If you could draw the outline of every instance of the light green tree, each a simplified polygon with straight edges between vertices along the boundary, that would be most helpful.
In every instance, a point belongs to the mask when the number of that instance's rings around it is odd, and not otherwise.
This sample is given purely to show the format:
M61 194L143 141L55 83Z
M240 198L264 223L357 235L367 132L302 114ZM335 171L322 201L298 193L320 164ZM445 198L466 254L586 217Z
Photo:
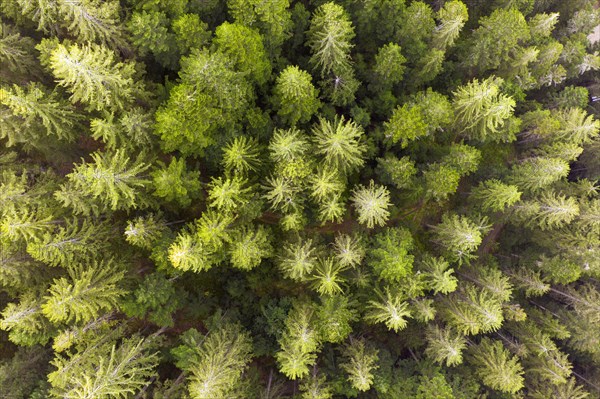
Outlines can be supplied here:
M121 114L118 118L113 113L109 114L105 114L103 118L95 118L90 121L90 130L94 139L103 141L109 150L115 150L123 148L136 152L154 147L155 141L153 131L153 115L150 113L140 108L132 108L125 114Z
M456 119L455 124L468 139L485 142L494 141L504 141L501 134L501 129L512 115L515 105L515 101L507 95L500 92L500 85L503 79L491 77L480 82L476 79L463 86L459 87L454 93L453 106Z
M352 200L354 206L358 214L358 219L359 223L364 224L369 228L374 228L376 225L381 226L385 225L390 215L388 209L391 204L389 192L386 187L381 185L376 186L371 179L369 186L358 185L353 191Z
M290 4L289 0L281 0L268 2L264 2L256 0L227 0L227 6L230 14L236 22L250 27L258 29L264 38L266 47L272 56L276 55L281 46L284 42L291 34L293 23L290 10Z
M260 148L258 142L255 140L246 136L237 136L223 148L223 155L222 164L226 171L242 175L242 176L257 170L261 162L260 157Z
M454 274L454 270L444 258L440 257L436 258L427 254L421 262L421 266L424 271L427 288L432 290L435 293L447 294L456 290L458 284L458 280Z
M180 52L171 50L175 47L175 35L169 31L168 26L170 22L165 12L152 12L142 11L140 12L134 12L127 24L127 28L131 34L132 41L139 51L140 55L144 56L148 53L152 53L157 60L164 66L172 68L176 67Z
M412 183L417 172L414 161L412 161L407 155L399 159L391 153L387 153L383 158L377 158L377 168L381 181L386 184L394 186L399 189L410 187L411 183Z
M41 85L37 83L30 83L27 87L27 91L16 85L12 87L0 87L0 103L6 106L11 110L12 114L22 119L23 126L32 128L37 124L41 123L45 129L45 133L50 136L54 136L65 141L74 141L76 134L76 129L80 127L80 117L70 105L60 101L56 93L47 93Z
M379 359L378 354L378 350L370 347L366 341L362 339L351 339L348 344L344 347L342 353L344 360L339 366L348 373L347 379L353 387L359 391L366 391L370 389L373 384L374 378L373 371L380 367L377 364Z
M312 55L310 61L314 65L315 69L320 69L321 75L324 76L331 73L339 75L351 68L350 51L353 46L351 42L354 36L354 31L351 20L344 9L339 5L332 2L328 2L318 7L312 16L309 29L307 33L307 43L311 50Z
M443 307L440 311L448 325L458 332L464 335L474 335L496 331L503 325L504 317L502 303L503 301L486 289L481 288L471 284L462 284L459 290L455 291L444 299Z
M425 197L428 199L433 199L437 201L443 201L456 192L460 181L460 172L451 166L439 163L431 163L423 173L423 184L425 191Z
M453 366L461 364L463 361L463 352L466 348L466 338L449 328L445 328L435 325L428 328L426 335L427 345L425 350L425 354L436 362L448 366Z
M387 228L376 235L374 245L369 252L369 264L373 269L377 276L389 283L398 282L411 274L413 265L414 257L410 252L413 250L414 242L410 231L405 228L397 227L393 228Z
M312 240L308 239L306 240L302 240L292 243L287 243L283 246L282 253L278 259L278 265L285 277L299 281L305 280L315 267L317 263L317 250L313 245Z
M300 69L296 66L289 66L281 72L277 79L273 92L273 101L277 109L277 113L285 123L292 126L298 123L307 123L322 105L318 98L319 92L313 85L311 76L307 72Z
M380 47L375 57L375 63L373 70L376 75L378 85L384 88L389 88L403 80L406 67L405 66L406 60L401 51L401 47L396 43L389 43L381 47Z
M117 150L111 153L94 152L91 156L93 163L82 162L76 165L73 171L67 175L68 180L75 190L79 190L83 195L96 200L105 208L115 210L136 208L144 205L142 192L150 182L143 174L150 166L142 161L141 156L132 162L123 150Z
M302 391L302 399L331 399L333 396L333 391L331 387L327 382L325 376L317 374L316 368L314 368L312 373L307 377L305 379L300 386L300 390Z
M561 127L557 131L553 132L553 139L579 145L584 144L588 144L596 138L597 138L600 133L600 120L595 120L593 116L588 114L583 110L579 108L567 108L569 109L562 110L556 115Z
M521 193L516 186L506 184L496 179L491 179L482 182L471 191L471 198L475 201L480 204L483 210L497 212L502 211L518 202L521 197Z
M60 17L58 21L62 22L73 35L80 38L84 41L97 41L112 45L123 45L121 23L119 14L120 8L119 2L112 0L107 1L89 0L72 1L64 0L59 0L54 4L57 4Z
M126 241L132 245L150 250L151 250L156 242L166 233L167 227L160 215L151 213L128 221L124 233Z
M451 0L453 1L446 2L438 12L436 18L439 22L433 36L433 45L438 49L442 50L452 46L459 35L466 22L468 21L468 11L466 6L462 1L456 0Z
M224 177L213 178L209 186L208 202L210 206L224 212L231 212L244 205L250 198L252 190L248 185L248 180L236 176L232 178L222 178Z
M200 194L201 186L199 179L200 175L199 171L188 171L185 163L185 159L181 158L178 159L174 157L167 167L163 162L159 162L159 168L155 170L151 173L152 178L155 189L153 194L158 197L162 198L166 201L174 202L178 203L181 207L186 207L190 205L193 199L197 199Z
M189 373L188 382L189 396L194 399L207 399L232 395L243 395L244 375L252 358L252 341L248 333L239 326L234 324L228 324L224 323L204 336L193 329L187 331L182 338L184 344L172 350L177 360L176 366Z
M494 340L484 337L481 341L473 350L470 360L476 367L476 373L486 385L493 389L508 393L514 394L524 387L523 368L516 357L506 350L500 341Z
M346 267L358 267L362 262L366 254L364 243L359 236L355 235L341 234L337 234L333 243L333 247L337 261L342 265Z
M362 140L364 133L363 129L352 120L345 121L343 116L338 119L337 116L332 122L320 117L318 124L312 128L316 154L323 156L326 164L331 167L343 173L348 173L356 170L364 164L364 159L366 147Z
M233 232L229 251L231 263L234 267L243 270L250 270L260 265L263 259L269 257L273 251L269 237L269 232L262 226L255 227L243 228Z
M320 297L321 303L317 311L317 315L319 327L319 332L322 342L339 343L346 339L352 331L352 322L358 321L359 317L358 311L354 309L355 303L342 295L334 295L332 296L324 296Z
M86 264L92 261L99 254L104 252L110 243L110 231L106 224L98 223L94 224L85 218L81 224L76 218L64 220L64 225L59 225L56 229L47 231L40 237L27 243L26 251L32 258L51 266L58 266L66 268L76 263Z
M213 265L210 258L211 252L201 240L192 233L186 232L180 232L176 239L174 241L169 247L168 252L168 259L174 268L184 271L191 270L197 272L209 269Z
M428 131L427 125L423 119L422 112L420 106L404 104L403 106L395 109L390 120L384 124L385 128L385 137L390 140L392 144L400 143L400 148L406 148L410 142L427 135Z
M450 259L460 262L474 258L473 252L477 250L483 239L483 234L488 231L489 227L486 223L487 219L483 219L478 221L474 221L465 216L453 214L443 214L441 223L433 227L434 239L443 249Z
M470 46L468 48L468 65L476 68L481 72L497 68L506 63L511 61L511 53L521 44L530 38L530 31L526 21L522 13L515 8L497 8L489 16L483 17L479 20L479 26L473 33Z
M35 48L35 41L29 37L21 35L19 31L9 24L2 22L0 25L0 61L5 67L0 73L0 77L2 77L4 82L9 82L17 80L23 73L34 75L39 74L39 66L34 54Z
M159 362L158 354L152 350L152 342L150 338L145 339L135 336L128 338L123 338L119 344L103 335L99 337L88 338L85 346L75 353L65 356L57 355L52 362L56 370L48 375L52 397L70 399L84 398L97 399L108 397L125 398L137 393L150 382L155 375L155 369Z
M81 102L87 105L89 109L94 110L112 109L121 110L132 101L134 93L133 76L135 72L133 63L123 63L118 60L114 51L99 45L91 43L83 45L73 44L69 45L57 44L50 54L50 68L59 85L64 87L71 92L71 102L76 103Z
M262 36L255 30L239 24L225 22L216 28L213 43L219 51L225 54L232 62L235 69L250 78L250 80L259 85L264 85L270 77L271 71L271 65L264 48Z
M364 318L367 322L375 324L378 323L384 323L388 329L397 332L405 328L409 324L407 319L412 317L412 313L409 309L409 305L400 294L391 291L390 289L386 288L385 290L385 294L379 293L379 297L377 301L371 299L368 303L368 310L365 314Z
M44 297L45 301L42 305L42 312L53 323L67 322L86 323L100 316L104 312L109 312L117 309L119 297L123 296L125 292L118 284L123 279L124 273L121 267L113 261L109 261L93 263L88 266L73 265L68 268L69 278L62 277L54 280L53 284L48 290L48 294Z
M330 296L344 293L343 292L343 287L345 284L345 278L341 273L347 268L337 262L334 258L329 257L324 259L320 259L317 263L310 278L312 282L311 286L322 296Z
M190 55L181 58L180 83L170 90L168 101L161 106L156 113L156 132L161 138L164 150L169 151L179 150L186 155L202 155L205 148L215 143L215 139L218 132L234 130L236 122L243 118L248 109L253 93L252 86L243 73L234 69L234 61L221 51L211 52L206 49L192 49ZM237 57L243 56L239 48L231 54Z
M568 162L559 158L536 157L526 159L512 167L510 178L510 182L521 189L534 192L549 186L567 177L570 170Z
M566 226L570 223L579 215L580 209L578 204L575 198L566 196L550 191L545 191L537 198L524 201L512 208L514 217L516 221L530 227L536 227L545 230L555 229Z
M320 342L314 319L315 318L314 311L309 304L297 304L289 313L285 321L285 329L279 343L281 348L275 355L280 371L288 377L293 380L307 376L310 371L309 367L315 364L317 356L316 353L320 346Z
M41 301L36 297L35 293L30 292L24 294L19 298L19 302L9 302L2 311L0 322L0 328L8 332L8 339L16 345L29 346L40 344L45 345L54 333L52 325L44 316L41 310Z

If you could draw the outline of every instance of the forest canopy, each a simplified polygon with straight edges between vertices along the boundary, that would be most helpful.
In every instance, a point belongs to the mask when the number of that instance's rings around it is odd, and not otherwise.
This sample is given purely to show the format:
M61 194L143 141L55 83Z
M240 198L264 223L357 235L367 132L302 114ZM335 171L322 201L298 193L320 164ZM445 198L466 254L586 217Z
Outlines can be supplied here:
M327 399L350 398L409 399L600 399L600 43L591 35L600 24L600 10L595 0L166 0L3 0L0 4L0 399L125 399Z

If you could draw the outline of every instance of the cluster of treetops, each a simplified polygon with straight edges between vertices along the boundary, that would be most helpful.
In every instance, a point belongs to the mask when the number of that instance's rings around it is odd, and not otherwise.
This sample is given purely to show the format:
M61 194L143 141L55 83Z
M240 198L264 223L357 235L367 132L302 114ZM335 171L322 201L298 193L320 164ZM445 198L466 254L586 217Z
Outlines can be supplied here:
M317 399L340 398L421 399L591 399L600 397L600 192L600 107L590 101L600 87L600 45L587 37L600 22L594 0L226 0L1 0L0 11L0 398L107 399L111 398L202 399Z

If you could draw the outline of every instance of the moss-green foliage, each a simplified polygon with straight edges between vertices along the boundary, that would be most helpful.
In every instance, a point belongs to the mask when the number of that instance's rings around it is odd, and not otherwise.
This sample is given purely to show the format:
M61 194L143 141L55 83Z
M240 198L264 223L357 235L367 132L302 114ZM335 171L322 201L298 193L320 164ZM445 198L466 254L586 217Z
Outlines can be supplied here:
M0 7L0 397L12 399L204 398L401 399L597 398L600 378L600 131L597 72L600 67L598 46L587 39L600 21L594 0L445 0L339 0L2 0Z

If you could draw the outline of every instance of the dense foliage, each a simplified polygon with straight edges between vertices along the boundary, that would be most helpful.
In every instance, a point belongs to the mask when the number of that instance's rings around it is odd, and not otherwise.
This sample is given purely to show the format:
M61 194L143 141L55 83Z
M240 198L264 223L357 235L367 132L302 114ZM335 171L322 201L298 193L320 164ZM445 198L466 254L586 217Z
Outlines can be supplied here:
M123 398L192 399L249 398L585 399L600 398L600 46L587 38L600 22L600 12L593 0L309 0L2 0L0 8L0 398Z

